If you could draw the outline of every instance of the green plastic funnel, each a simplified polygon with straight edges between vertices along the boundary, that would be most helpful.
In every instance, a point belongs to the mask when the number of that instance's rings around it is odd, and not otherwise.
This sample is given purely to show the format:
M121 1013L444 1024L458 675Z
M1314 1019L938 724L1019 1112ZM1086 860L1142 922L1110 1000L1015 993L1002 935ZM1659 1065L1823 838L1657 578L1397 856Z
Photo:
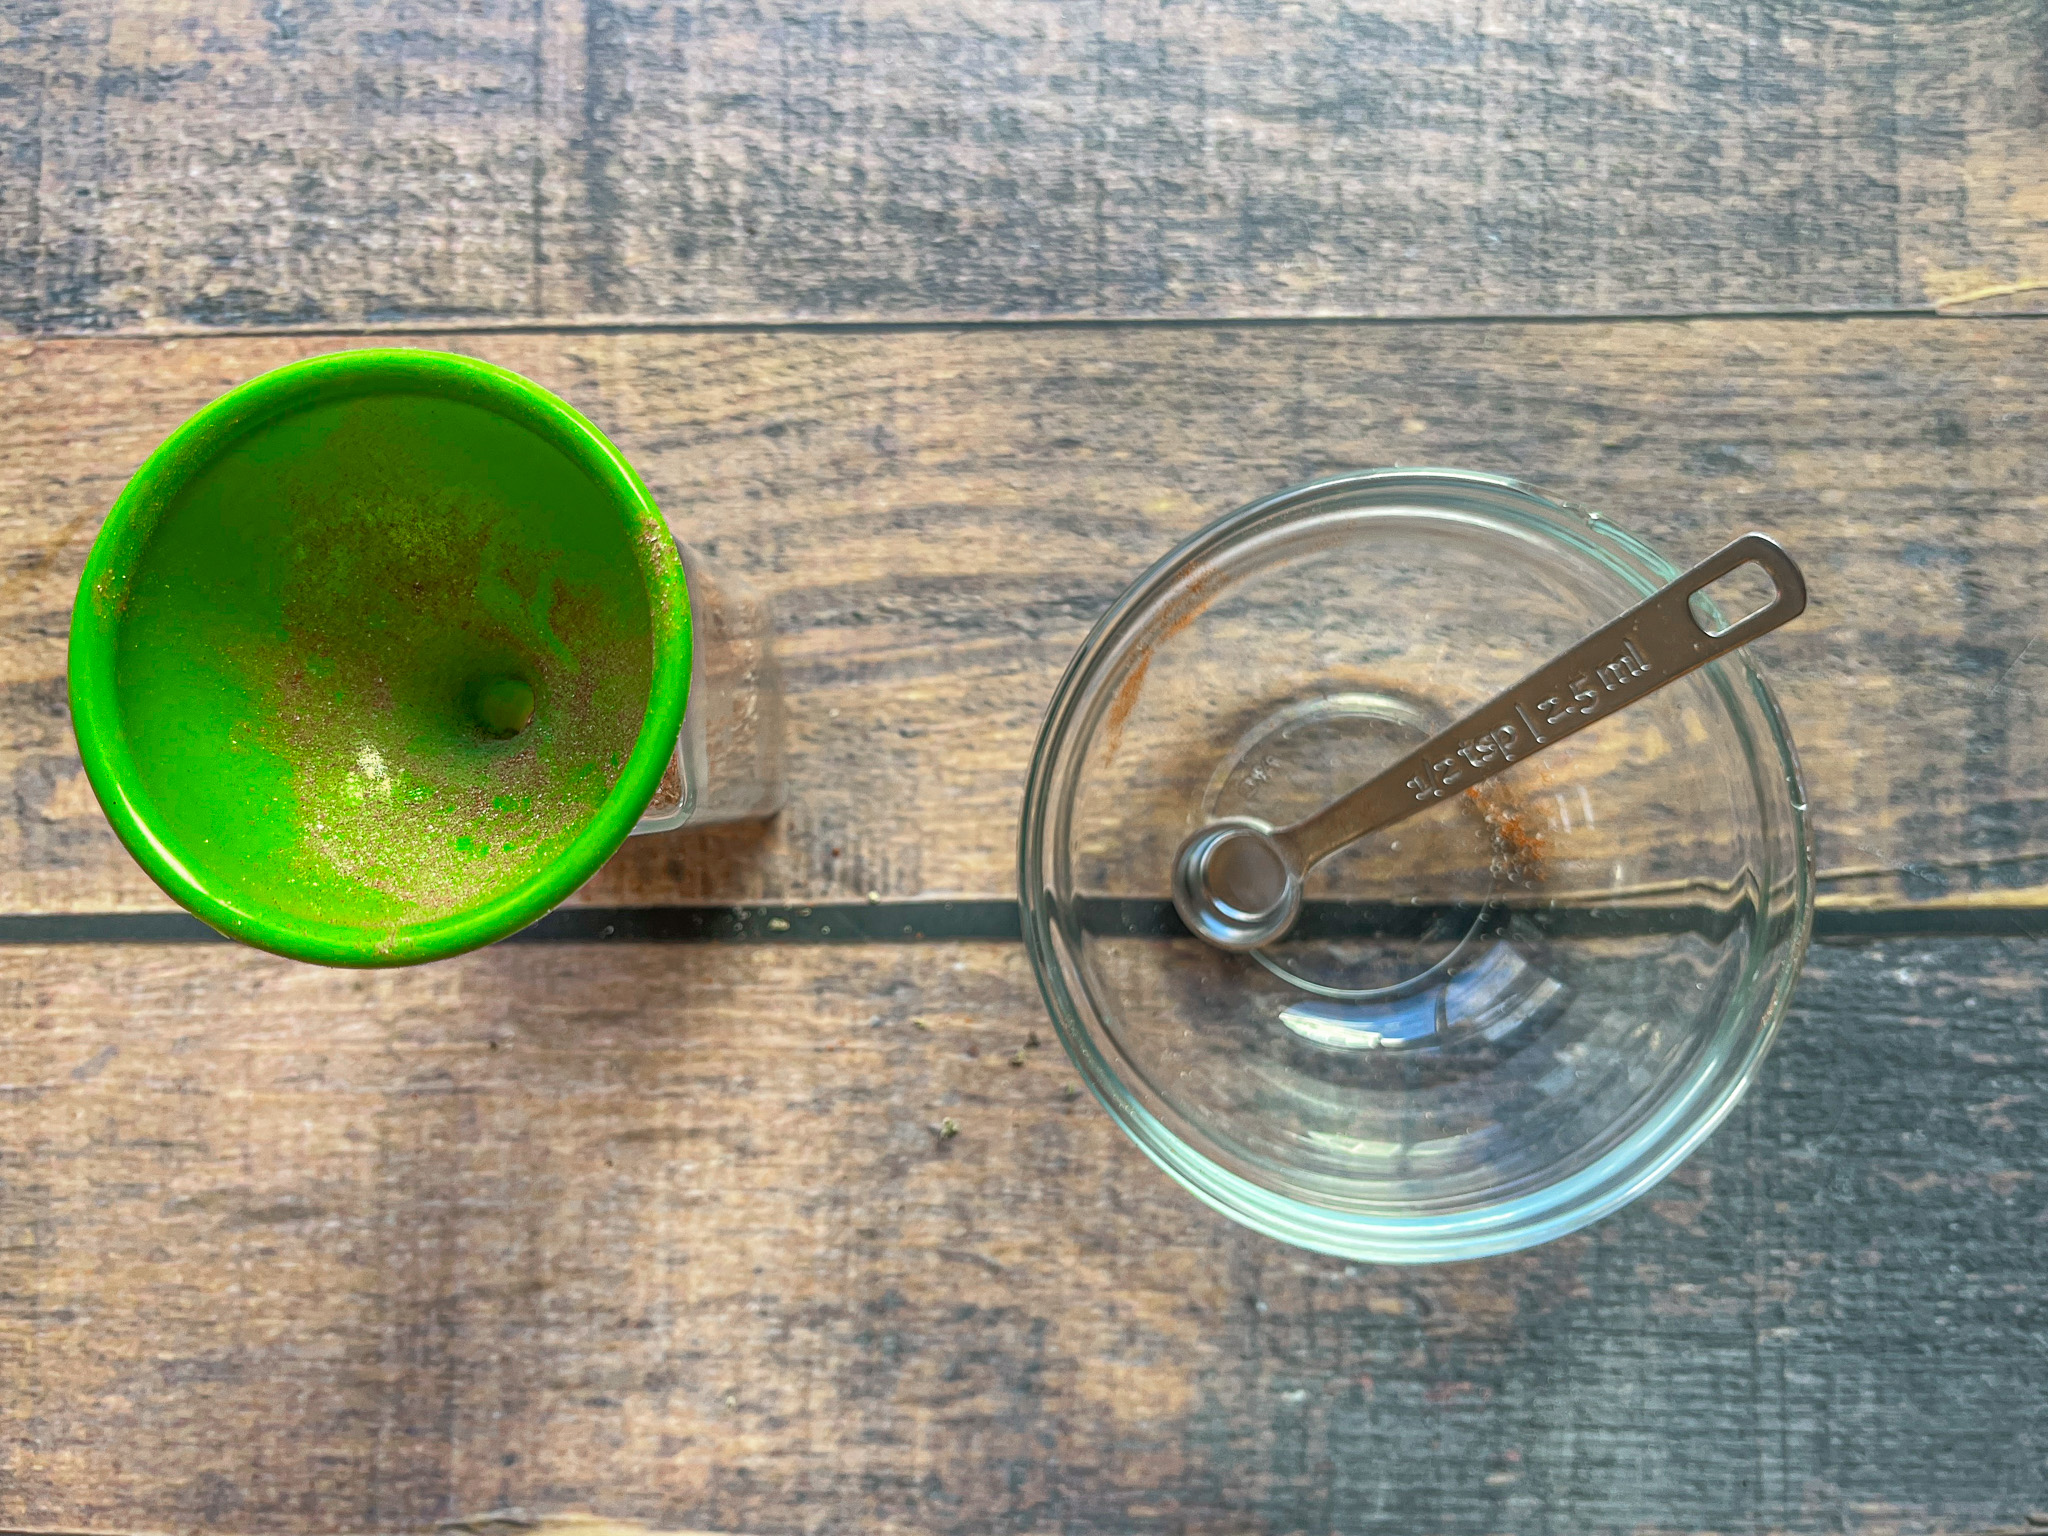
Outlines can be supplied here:
M619 846L652 796L675 749L690 673L691 629L681 564L665 522L636 473L587 420L548 392L503 369L441 353L368 349L289 365L241 386L194 416L148 458L116 501L86 563L71 626L69 689L75 728L88 777L122 842L169 895L221 932L277 953L333 965L392 966L457 954L514 932L564 899Z

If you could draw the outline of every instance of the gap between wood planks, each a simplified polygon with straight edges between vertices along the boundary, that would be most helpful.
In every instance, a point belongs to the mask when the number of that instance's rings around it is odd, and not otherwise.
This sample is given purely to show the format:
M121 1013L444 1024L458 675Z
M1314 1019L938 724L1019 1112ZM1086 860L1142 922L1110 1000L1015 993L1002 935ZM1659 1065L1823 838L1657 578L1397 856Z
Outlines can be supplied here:
M1021 330L1208 329L1218 327L1312 328L1339 325L1374 327L1591 324L1957 318L1986 319L2048 318L2048 282L2001 285L1925 306L1438 313L1375 314L1361 311L1105 316L945 314L894 319L844 319L743 316L689 319L661 316L587 316L546 319L423 316L342 324L326 321L295 324L205 326L149 323L116 329L0 330L0 340L34 343L45 341L134 341L382 335L549 334L709 334L742 333L889 334L986 329Z
M1021 942L1023 918L1014 899L961 899L868 903L772 903L560 908L504 942L534 944L736 944L847 945L940 942ZM2007 901L1884 907L1820 905L1815 912L1815 941L1853 943L1910 938L2048 938L2048 904ZM0 948L92 944L224 944L233 942L183 911L0 914ZM1124 902L1117 931L1165 939L1185 936L1167 902ZM1582 908L1532 914L1540 926L1559 933L1632 931L1608 914ZM1399 931L1430 911L1403 907L1364 915L1375 931ZM1652 920L1660 925L1703 920L1693 908L1656 908Z
M522 1511L507 1511L438 1522L430 1536L576 1536L641 1536L652 1529L642 1522L575 1514L553 1515L529 1515ZM64 1527L54 1528L0 1526L0 1536L167 1536L164 1532L135 1530L121 1531ZM2030 1517L2025 1525L1990 1527L1974 1536L2040 1536L2048 1527L2048 1517ZM681 1529L660 1531L659 1536L739 1536L739 1533L716 1533Z
M607 1518L581 1513L531 1514L523 1510L506 1510L438 1522L432 1529L433 1536L541 1536L638 1536L652 1529L641 1521ZM0 1526L0 1536L168 1536L164 1533L151 1530L113 1530L76 1527L34 1527ZM659 1536L739 1536L739 1533L719 1533L665 1528Z

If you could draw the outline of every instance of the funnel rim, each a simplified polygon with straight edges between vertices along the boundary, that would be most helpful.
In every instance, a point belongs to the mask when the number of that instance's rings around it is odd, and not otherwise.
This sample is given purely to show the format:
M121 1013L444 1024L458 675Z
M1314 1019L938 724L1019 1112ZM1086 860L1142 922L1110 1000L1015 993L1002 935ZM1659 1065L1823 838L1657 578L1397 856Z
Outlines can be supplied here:
M637 472L593 423L550 391L508 369L458 354L406 348L366 348L329 353L285 365L242 383L189 417L144 459L113 503L85 563L71 620L67 681L73 728L89 783L121 842L165 892L216 930L268 952L335 967L389 967L449 957L507 937L551 910L596 872L629 834L670 762L686 705L693 638L685 576L666 520ZM648 699L634 746L604 802L555 860L478 905L438 917L371 928L290 918L197 869L182 855L145 796L125 732L116 681L116 663L130 577L152 533L187 485L249 434L299 409L368 395L421 395L457 400L492 412L561 451L600 490L625 523L648 600L651 664Z

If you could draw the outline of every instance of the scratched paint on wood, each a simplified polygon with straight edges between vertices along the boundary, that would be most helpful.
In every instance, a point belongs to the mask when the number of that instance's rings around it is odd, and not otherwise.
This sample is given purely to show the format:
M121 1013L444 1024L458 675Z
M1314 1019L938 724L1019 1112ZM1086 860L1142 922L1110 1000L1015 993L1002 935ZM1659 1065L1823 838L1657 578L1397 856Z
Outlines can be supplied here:
M506 947L405 974L332 974L229 948L0 952L0 1526L384 1533L500 1510L581 1510L668 1527L737 1531L1415 1532L1966 1532L2015 1521L2041 1501L2043 1272L2048 1272L2048 1039L2039 945L1978 940L1818 950L1760 1085L1685 1170L1632 1209L1577 1237L1508 1259L1420 1270L1344 1265L1256 1239L1179 1193L1073 1085L1015 944L813 950Z
M25 331L478 319L1620 313L1916 307L2047 273L2044 246L2040 0L1940 6L1580 3L1142 3L850 0L798 7L548 0L215 6L53 0L0 11L0 322Z
M2048 657L2036 591L2040 518L2048 508L2043 321L1857 321L979 331L880 335L499 336L437 339L512 367L563 393L608 431L647 477L681 533L762 589L776 606L791 722L791 804L775 826L634 841L584 893L601 904L1011 894L1021 783L1041 710L1073 649L1120 588L1174 542L1238 503L1323 472L1380 462L1454 464L1512 474L1607 514L1684 563L1752 526L1778 534L1807 568L1814 602L1802 620L1759 644L1802 751L1823 868L1876 872L1837 884L1845 900L2019 899L2048 885ZM114 842L81 779L64 710L62 676L71 593L97 521L132 466L186 414L235 383L335 340L20 343L0 364L17 416L0 448L1 770L14 794L0 825L0 898L14 910L89 910L166 904Z

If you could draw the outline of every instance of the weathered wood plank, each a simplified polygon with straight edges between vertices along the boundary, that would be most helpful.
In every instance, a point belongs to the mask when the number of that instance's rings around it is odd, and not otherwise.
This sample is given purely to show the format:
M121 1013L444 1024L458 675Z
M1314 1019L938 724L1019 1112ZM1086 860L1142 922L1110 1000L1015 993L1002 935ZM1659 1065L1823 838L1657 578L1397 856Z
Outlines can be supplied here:
M295 1532L412 1530L497 1508L584 1508L667 1526L776 1531L1978 1531L2041 1505L2047 1037L2038 946L1982 941L1817 951L1780 1047L1748 1102L1671 1184L1588 1234L1516 1258L1415 1272L1353 1266L1287 1251L1232 1227L1174 1189L1072 1085L1015 945L787 950L509 947L398 975L330 974L225 947L0 953L0 1526Z
M1172 542L1238 502L1331 469L1383 462L1450 463L1513 473L1608 514L1684 560L1753 525L1782 534L1810 571L1815 604L1798 624L1760 643L1804 754L1823 867L1890 872L1837 890L1875 900L1996 898L2048 886L2048 645L2039 641L2048 370L2041 321L1849 321L1055 329L901 333L474 337L452 341L559 389L601 424L643 470L684 534L764 590L777 606L791 717L792 801L774 828L636 840L587 890L607 903L1009 894L1022 780L1040 711L1073 648L1119 587ZM14 797L0 821L0 909L61 912L164 904L111 838L79 774L63 703L64 645L72 592L97 521L133 464L184 415L238 380L334 341L249 339L20 343L0 363L11 419L0 453L0 766Z
M1933 300L2040 306L2048 294L2048 153L2042 142L2044 24L2040 0L1945 6L1645 0L1532 4L1226 0L1101 6L1077 0L845 0L801 7L557 0L211 7L53 0L0 11L0 321L25 332L461 319L1631 313L1923 306Z

